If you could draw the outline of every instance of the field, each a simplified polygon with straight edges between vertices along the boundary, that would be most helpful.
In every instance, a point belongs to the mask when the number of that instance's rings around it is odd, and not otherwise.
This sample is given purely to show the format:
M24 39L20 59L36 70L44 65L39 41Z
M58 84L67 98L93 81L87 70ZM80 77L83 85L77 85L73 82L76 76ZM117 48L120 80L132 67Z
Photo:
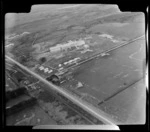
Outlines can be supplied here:
M21 125L25 126L25 125L29 126L38 125L47 124L51 124L56 125L57 123L46 114L41 108L36 105L32 107L30 107L18 113L8 117L7 120L6 124L10 126L14 125L16 125L19 126L17 125L23 126Z
M145 41L143 40L138 40L138 41L110 52L108 53L111 55L104 57L100 57L94 60L82 65L74 75L74 79L80 82L85 86L77 90L80 92L85 93L86 93L95 97L100 101L102 101L117 91L125 87L127 87L131 84L140 79L145 75L144 70L145 72L145 44L144 46ZM139 96L135 96L136 99ZM145 89L144 86L143 89Z
M51 75L38 69L40 65L53 69L53 74L60 68L59 64L61 64L64 69L69 67L63 63L69 60L78 57L84 60L100 52L104 52L112 48L122 44L145 34L144 14L137 12L120 12L117 6L103 5L86 5L57 5L45 6L45 8L42 6L35 8L28 14L22 14L16 15L16 22L13 28L6 28L6 33L11 34L11 33L20 34L23 32L29 32L32 34L9 41L15 44L6 51L13 54L14 58L22 64L36 72L43 77ZM137 40L126 45L94 58L94 59L84 63L72 70L71 78L62 83L60 87L78 93L83 100L88 100L88 96L94 100L97 108L102 110L111 116L119 124L126 123L124 124L143 123L144 121L145 91L146 91L144 83L146 57L145 53L146 49L145 43L145 36ZM87 45L90 47L88 52L83 53L85 49L79 49L72 51L68 51L57 53L54 55L50 54L49 48L58 44L62 44L66 43L70 40L75 41L73 40L84 39ZM40 58L46 57L46 62L41 63ZM77 87L78 83L82 85L81 87ZM31 42L35 39L35 43ZM108 38L112 36L113 39ZM91 39L85 39L87 37ZM92 105L93 103L89 101ZM47 121L48 119L43 119Z
M112 36L127 40L137 37L144 34L145 32L144 28L145 30L144 23L142 22L138 22L139 21L135 22L131 22L127 23L129 22L121 23L118 22L114 23L116 22L112 23L114 22L111 23L101 24L94 26L88 30L91 30L92 32L96 32L95 33L100 31L101 33L105 32L103 33L114 35Z
M17 87L10 79L9 80L7 76L6 79L5 85L6 89L4 90L8 91L11 90L9 91L16 89Z
M141 80L141 81L137 83L132 86L131 86L122 92L115 96L109 100L105 102L101 105L100 104L100 109L101 109L112 116L112 118L118 121L118 124L143 124L145 121L146 100L146 89L144 83L145 83L144 80Z
M101 87L100 92L103 88L104 90L109 86L113 87L117 87L116 86L116 84L122 86L121 85L124 83L130 84L131 83L143 76L144 65L144 61L145 55L142 51L138 53L137 51L141 49L141 51L143 46L144 48L144 40L138 40L138 41L131 44L115 50L108 53L111 55L104 57L100 57L90 62L88 62L80 67L78 72L76 73L75 78L76 79L82 81L86 84L90 84L91 87L95 87L95 89L97 89L96 87ZM136 51L138 56L138 54L140 54L142 58L133 58L136 57ZM116 82L116 83L117 84L113 83Z

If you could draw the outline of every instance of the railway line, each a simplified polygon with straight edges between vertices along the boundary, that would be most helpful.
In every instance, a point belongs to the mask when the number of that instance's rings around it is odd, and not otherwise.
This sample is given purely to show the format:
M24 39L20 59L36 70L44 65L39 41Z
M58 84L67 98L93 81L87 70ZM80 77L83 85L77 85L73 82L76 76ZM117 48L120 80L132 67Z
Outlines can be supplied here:
M54 98L55 98L56 102L57 101L61 103L58 105L65 107L69 108L68 109L67 112L70 111L72 111L81 117L81 119L80 120L84 122L86 121L87 124L95 124L93 122L86 117L84 116L79 112L71 107L66 101L59 97L56 93L52 92L53 93L49 93L50 96ZM48 110L45 109L38 103L38 106L39 107L44 111L45 111L45 113L49 116L51 115L48 114ZM37 101L38 102L39 101L38 97L37 99L36 97Z
M61 89L60 89L56 86L48 82L43 78L22 65L11 58L7 56L6 57L6 58L12 61L20 67L37 78L43 82L47 84L54 90L56 90L57 93L55 94L55 98L56 96L58 100L62 102L70 108L81 116L86 120L92 124L113 124L112 122L107 119L96 112L94 111L86 105L80 102L80 100L79 100L74 97L73 97L65 91ZM136 38L124 43L110 49L103 52L97 54L81 62L76 65L74 65L66 69L68 70L75 67L87 62L95 58L100 56L101 54L110 52L111 51L127 45L140 39L145 36L143 35ZM108 100L116 95L129 87L130 86L126 87L117 91L102 101L97 105L99 105ZM49 90L47 87L46 90ZM139 81L142 79L138 80ZM135 84L137 81L134 83ZM131 85L133 85L132 83ZM93 115L94 113L94 117Z
M127 42L125 42L121 44L110 49L104 51L96 54L92 56L87 59L82 61L76 65L71 66L67 68L67 70L71 69L82 64L92 60L95 58L99 57L101 54L106 53L107 53L114 50L122 47L127 45L140 39L143 37L145 37L145 35L142 35L134 39L130 40Z
M73 111L78 114L78 115L84 119L89 123L87 124L102 124L104 123L100 121L95 118L94 118L89 114L85 111L80 108L75 104L73 103L63 96L59 94L54 91L51 91L51 93L49 93L50 96L56 98L56 100L57 100ZM44 110L40 105L39 106L40 108ZM38 98L35 99L40 100ZM29 86L32 84L28 85ZM32 97L31 94L30 96ZM33 84L34 86L34 83Z
M62 106L68 109L66 110L67 114L69 110L69 113L72 112L76 114L77 115L79 115L80 119L80 121L84 122L86 124L94 124L91 120L87 119L89 118L85 116L85 111L84 114L82 114L78 111L73 108L75 106L70 104L69 105L68 101L64 100L63 98L53 91L52 90L50 94L50 91L48 94L50 97L55 98L56 101L60 102L60 106ZM40 101L38 97L32 95L35 95L29 92L28 94L26 93L24 94L31 97L32 98L36 98L37 102L38 102ZM38 107L42 110L49 116L51 116L48 114L48 110L43 109L43 108L39 103L37 103ZM27 86L27 87L31 85L33 85L37 83L38 82L30 84ZM104 124L102 123L100 122L100 124ZM65 125L65 122L64 123Z
M140 36L128 41L128 42L121 43L120 45L113 47L109 49L96 54L86 59L80 60L82 61L75 63L77 64L73 64L69 66L68 66L65 68L61 70L57 69L53 67L49 66L48 67L56 71L51 75L50 76L56 75L59 79L59 81L63 81L64 74L68 72L70 71L68 70L74 70L74 68L78 67L83 64L87 62L91 61L96 58L97 58L102 55L102 54L107 53L111 51L115 50L124 46L128 46L127 45L136 41L142 38L143 37L145 37L145 35L142 35ZM63 73L59 75L59 72L63 72ZM48 75L47 76L48 78Z
M63 97L57 94L53 94L54 97L55 95L56 99L57 99L63 104L70 109L76 113L88 122L88 123L93 125L94 124L96 123L94 121L96 121L98 125L99 124L103 124L103 123L95 119L96 120L93 121L90 117L89 119L89 116L87 112L86 111L82 112L84 111L81 111L81 109L79 110L77 109L76 111L75 107L78 108L78 107L74 105L76 104L71 104L69 101L68 99L68 101L62 98Z
M51 90L52 90L56 91L59 95L63 96L63 97L71 102L73 102L72 105L76 106L82 110L82 114L84 114L86 112L89 114L85 116L90 116L95 120L93 121L98 120L99 122L103 122L103 124L114 125L116 125L106 117L102 115L98 112L92 109L92 107L86 103L79 99L66 92L66 91L51 83L46 80L39 75L30 70L21 64L11 58L6 55L5 57L13 62L17 65L24 70L28 71L27 72L35 77L44 83L48 86L50 87L43 87L45 90L51 92ZM94 122L93 122L94 124L96 123Z
M57 77L60 83L61 82L62 82L66 76L63 76L70 71L68 70L71 70L73 72L72 70L74 70L74 68L78 67L83 64L87 62L91 61L96 58L97 58L102 55L102 54L107 53L111 51L115 50L122 47L134 42L142 38L143 37L145 37L145 35L142 35L140 36L128 41L128 42L121 43L120 45L113 47L109 49L96 54L86 59L80 60L80 62L75 63L77 64L73 64L69 66L68 66L65 68L61 70L57 69L53 67L49 66L48 67L56 71L54 73L50 75L45 75L48 76L44 78L46 78L50 76L52 77L53 75L57 76ZM58 74L61 73L60 75Z

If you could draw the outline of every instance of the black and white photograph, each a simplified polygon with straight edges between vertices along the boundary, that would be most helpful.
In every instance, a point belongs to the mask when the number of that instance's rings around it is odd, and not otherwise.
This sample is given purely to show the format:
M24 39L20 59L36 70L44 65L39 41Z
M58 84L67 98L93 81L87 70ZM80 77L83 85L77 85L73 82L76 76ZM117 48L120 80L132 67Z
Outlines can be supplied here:
M84 129L92 126L104 126L110 125L114 126L121 125L130 125L145 124L146 118L146 75L147 71L146 58L146 43L145 14L141 12L120 11L118 4L40 4L38 5L32 5L30 13L9 13L5 14L5 42L4 46L5 52L5 96L6 126L30 126L35 127L50 126L54 129L58 127L72 126L75 130L85 125Z

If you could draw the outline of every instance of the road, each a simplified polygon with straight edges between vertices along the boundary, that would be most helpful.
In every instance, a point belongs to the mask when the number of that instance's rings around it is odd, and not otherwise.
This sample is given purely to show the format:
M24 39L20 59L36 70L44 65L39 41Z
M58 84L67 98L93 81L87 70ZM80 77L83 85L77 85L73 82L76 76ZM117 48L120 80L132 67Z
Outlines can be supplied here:
M89 108L89 106L88 108L86 103L86 105L82 103L81 104L81 100L79 100L74 97L72 97L72 95L68 93L62 89L61 89L56 86L55 86L52 84L48 82L48 85L54 89L58 92L62 94L70 100L72 100L72 101L77 103L75 104L80 104L79 106L85 107L83 108L86 110L90 109ZM141 36L140 36L127 42L121 44L108 50L104 52L102 52L91 57L84 61L83 61L80 63L78 64L80 65L84 63L94 59L95 58L99 56L103 53L106 53L119 48L128 44L130 44L130 43L135 41L145 36L143 35ZM33 75L40 80L42 79L43 82L43 79L45 84L45 80L47 82L45 79L33 72L28 69L22 65L11 58L7 56L5 57L12 61L20 67L27 71L29 73ZM106 102L104 101L108 99L109 98L105 98L101 103L100 101L100 104L104 102ZM120 91L117 91L118 94ZM116 95L116 92L113 94ZM92 109L92 113L93 115L93 111ZM97 113L96 116L97 118ZM72 68L71 66L70 68Z
M51 92L51 88L52 89L56 91L62 95L63 95L71 101L79 106L86 111L99 120L103 122L105 123L103 124L114 125L115 125L114 122L110 121L110 119L109 119L104 115L101 114L101 111L98 111L100 112L94 110L93 108L92 110L92 106L91 106L85 102L84 102L81 100L73 96L65 91L59 87L49 82L43 78L39 75L30 70L24 66L13 59L6 55L5 57L16 64L17 65L21 68L25 70L32 75L50 87L48 88L44 87L45 89L46 90L50 92Z

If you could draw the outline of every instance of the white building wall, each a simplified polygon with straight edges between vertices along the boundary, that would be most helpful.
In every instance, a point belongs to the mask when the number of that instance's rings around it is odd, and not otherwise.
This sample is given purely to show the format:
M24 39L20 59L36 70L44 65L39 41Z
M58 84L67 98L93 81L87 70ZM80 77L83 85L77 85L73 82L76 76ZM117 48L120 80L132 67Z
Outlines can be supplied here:
M58 46L54 46L56 47L51 47L50 50L50 52L57 52L61 50L62 49Z
M75 47L80 46L85 44L85 41L84 40L80 40L78 41L68 41L68 43L64 44L59 44L54 47L50 47L50 52L57 52L62 50L66 50L64 49L68 50L67 49L72 47L75 46Z

